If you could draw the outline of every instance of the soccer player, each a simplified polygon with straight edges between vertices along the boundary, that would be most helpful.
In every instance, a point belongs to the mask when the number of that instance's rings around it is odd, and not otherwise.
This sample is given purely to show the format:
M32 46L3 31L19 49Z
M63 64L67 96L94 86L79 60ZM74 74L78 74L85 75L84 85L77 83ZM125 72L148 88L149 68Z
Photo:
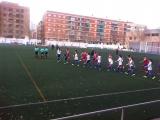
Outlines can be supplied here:
M94 54L95 53L93 48L92 47L91 55L92 59Z
M35 57L36 59L39 58L39 49L36 45L35 49L34 54L35 52Z
M60 58L61 52L60 48L58 48L57 53L58 61L56 62L60 62Z
M52 51L54 49L54 45L52 43Z
M147 78L147 77L149 73L152 77L152 79L155 79L155 77L152 73L152 69L153 63L152 59L149 59L149 62L147 66L144 67L148 67L148 70L146 71L146 75L142 77L146 78Z
M44 51L45 51L45 56L47 59L48 55L48 50L49 52L48 47L46 47Z
M116 49L116 54L118 57L118 49Z
M44 58L44 50L45 52L44 48L41 48L40 50L41 54L41 58L45 59Z
M57 51L59 47L57 43L56 45L56 49Z
M118 60L114 62L118 62L117 72L120 70L122 74L123 70L123 66L122 63L123 65L123 60L121 55L119 55L118 58Z
M67 62L68 54L67 56L67 52L66 50L63 56L64 58L64 64L65 64L69 63Z
M95 50L92 61L92 65L94 65L95 61L97 65L97 54Z
M83 61L85 65L86 61L86 53L83 49L82 51L80 61Z
M84 67L84 69L87 65L88 63L90 66L91 69L92 67L92 66L90 62L90 53L88 53L87 56L87 61Z
M110 71L111 69L115 71L114 66L113 68L113 64L112 55L111 57L109 53L108 62L108 70L106 71Z
M67 47L66 52L68 60L69 62L70 60L70 52L68 48ZM67 63L68 63L68 62L67 61Z
M72 65L74 66L76 62L78 65L76 66L79 66L78 54L76 49L76 51L74 55L73 54L74 59L74 63Z
M112 54L109 53L109 54L108 58L112 58Z
M160 62L159 60L158 70L158 74L160 74Z
M98 66L100 71L102 69L101 64L101 56L99 52L97 59L95 59L99 62L97 62L97 66L94 68L98 68Z
M144 60L139 62L142 63L143 61L142 70L143 71L147 71L147 68L148 60L146 56L144 56L143 59Z
M135 76L134 69L135 65L134 62L133 57L130 57L129 60L128 64L125 64L129 66L128 71L124 73L127 74L131 71L132 71L132 76Z

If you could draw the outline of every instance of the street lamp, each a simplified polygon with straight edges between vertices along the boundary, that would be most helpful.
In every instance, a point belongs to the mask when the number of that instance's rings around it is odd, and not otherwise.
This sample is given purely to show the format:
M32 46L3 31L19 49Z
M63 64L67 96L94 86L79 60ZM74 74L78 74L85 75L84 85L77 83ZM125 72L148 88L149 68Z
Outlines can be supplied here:
M59 40L59 34L60 30L58 30L58 42Z
M88 43L88 32L86 35L86 43Z
M48 31L48 39L49 41L49 36L50 32L49 34L50 30L51 29L48 29L49 33Z

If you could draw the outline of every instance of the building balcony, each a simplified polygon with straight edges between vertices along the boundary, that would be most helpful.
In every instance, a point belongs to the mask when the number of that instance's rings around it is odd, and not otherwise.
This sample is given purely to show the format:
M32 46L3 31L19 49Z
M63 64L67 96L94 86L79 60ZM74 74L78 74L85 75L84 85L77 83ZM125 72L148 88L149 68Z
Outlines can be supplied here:
M67 26L75 26L75 22L74 24L69 24L71 23L67 24Z

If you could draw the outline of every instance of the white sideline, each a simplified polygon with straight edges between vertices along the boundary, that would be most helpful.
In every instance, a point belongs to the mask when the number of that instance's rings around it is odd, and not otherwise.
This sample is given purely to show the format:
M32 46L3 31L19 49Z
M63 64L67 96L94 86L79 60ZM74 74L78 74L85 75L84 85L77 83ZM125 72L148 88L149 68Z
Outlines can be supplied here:
M75 118L87 116L91 115L98 114L106 112L119 110L122 109L122 112L124 110L123 109L128 108L140 106L150 104L156 103L160 102L160 100L155 100L153 101L146 102L135 104L129 105L117 107L115 108L113 108L102 110L91 112L80 114L69 116L60 118L52 119L49 120L70 120L71 118ZM120 119L123 120L123 118ZM122 113L123 116L123 112Z
M15 105L5 106L0 107L0 109L10 108L19 107L33 105L43 104L57 102L66 101L70 100L74 100L88 98L99 97L112 95L121 94L132 93L136 92L140 92L154 90L160 89L160 87L156 88L145 89L137 90L129 91L119 92L111 93L96 95L86 96L80 97L70 98L64 99L54 100L43 102L28 103L24 104Z

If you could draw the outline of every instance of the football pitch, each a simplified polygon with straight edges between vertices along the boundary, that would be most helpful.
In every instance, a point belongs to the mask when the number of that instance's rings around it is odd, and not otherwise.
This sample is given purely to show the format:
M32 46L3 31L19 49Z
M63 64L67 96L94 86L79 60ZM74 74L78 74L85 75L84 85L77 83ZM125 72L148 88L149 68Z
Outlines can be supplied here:
M112 53L114 62L118 57L115 54L115 50L99 49L94 50L102 55L102 70L88 67L83 68L83 64L81 61L79 66L72 66L73 60L72 56L75 50L78 50L79 56L83 48L69 48L71 55L71 60L69 64L64 65L63 57L61 57L61 62L57 62L56 52L55 47L53 51L49 46L49 57L46 59L35 59L34 54L34 46L3 45L1 43L0 48L0 120L47 120L79 114L101 110L128 105L140 103L157 100L160 100L160 78L157 74L159 55L155 55L142 53L119 51L119 53L123 56L125 65L127 62L127 55L130 55L134 57L134 61L136 66L135 71L136 76L132 76L131 73L127 75L123 73L119 73L112 71L107 72L108 54ZM160 102L152 104L129 108L124 109L124 120L147 120L153 118L160 117ZM120 120L121 116L121 110L115 110L115 111L83 117L75 118L78 120ZM153 80L149 75L146 79L142 77L146 74L141 71L141 61L143 60L143 56L153 59L153 74L157 77ZM62 46L61 50L63 55L66 48ZM84 51L90 52L92 48L88 48ZM114 67L116 68L118 64L114 63ZM127 71L127 65L123 71Z

